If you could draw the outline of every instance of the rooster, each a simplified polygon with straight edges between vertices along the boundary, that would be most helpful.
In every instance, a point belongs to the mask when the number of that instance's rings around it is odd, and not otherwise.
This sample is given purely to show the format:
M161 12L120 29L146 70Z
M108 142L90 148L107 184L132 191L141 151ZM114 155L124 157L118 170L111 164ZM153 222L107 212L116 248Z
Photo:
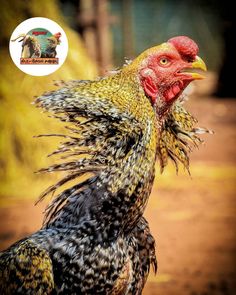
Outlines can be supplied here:
M56 49L57 45L61 44L61 39L60 41L61 33L59 32L47 38L48 43L45 50L42 54L41 57L46 58L55 58L57 54L57 53Z
M198 55L198 45L186 36L178 36L145 51L132 61L125 64L122 68L107 76L93 81L78 81L62 82L60 89L45 94L37 98L36 104L67 124L68 134L52 134L64 138L64 142L52 154L61 155L62 162L41 170L43 172L65 171L65 176L59 182L51 186L41 195L41 199L52 193L56 194L46 210L44 224L39 231L17 242L0 254L0 294L141 294L151 266L156 270L155 242L143 214L152 188L155 174L155 161L159 161L162 171L167 164L168 158L172 159L176 164L181 163L188 169L190 144L197 145L202 141L197 135L208 131L195 126L196 120L183 108L184 90L191 81L204 78L197 70L206 70L205 64Z

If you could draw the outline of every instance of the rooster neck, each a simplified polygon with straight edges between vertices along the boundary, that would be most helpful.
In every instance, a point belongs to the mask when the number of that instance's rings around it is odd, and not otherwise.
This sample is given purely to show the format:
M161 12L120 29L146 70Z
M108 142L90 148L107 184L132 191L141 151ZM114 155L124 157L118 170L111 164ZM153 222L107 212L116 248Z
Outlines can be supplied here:
M131 232L142 215L146 206L152 188L155 172L155 152L156 148L154 143L156 135L152 128L147 126L146 132L139 139L138 137L131 143L130 139L126 138L126 148L129 149L125 157L119 155L119 151L107 157L112 157L108 166L94 177L90 185L74 196L70 196L61 211L50 226L63 227L76 226L84 228L85 223L86 227L85 233L90 232L90 234L97 236L98 232L101 232L100 239L112 239L124 233ZM107 156L112 151L112 146L110 151L108 146ZM91 232L87 229L91 227Z
M110 95L112 102L128 119L121 122L117 132L110 138L110 146L106 147L105 158L110 160L108 169L101 172L96 186L101 187L106 186L102 198L98 212L98 219L101 220L101 211L103 220L107 220L109 225L112 223L112 229L116 223L118 229L127 231L131 230L144 211L154 181L157 138L157 128L156 115L149 101L144 94L137 80L136 76L122 71L118 76L111 77L113 84L118 83L116 95Z
M84 149L85 156L67 163L56 165L46 171L63 170L72 172L58 184L49 189L46 193L54 191L64 183L88 172L93 174L87 180L66 190L56 197L48 209L47 221L46 226L66 227L71 226L79 226L84 222L96 222L96 229L105 232L109 232L108 236L114 236L122 232L131 230L143 213L153 184L158 132L155 112L149 100L145 95L136 76L121 72L112 76L96 81L82 83L72 88L65 88L55 93L55 101L50 92L50 100L44 99L45 107L52 109L57 113L66 113L62 120L71 122L77 127L71 130L80 137L73 136L61 149L63 153L69 151L72 156L84 154L80 148ZM87 119L81 123L77 120L78 115Z
M121 158L114 156L113 163L109 169L101 174L101 180L98 185L107 184L106 191L104 201L101 202L101 206L102 210L98 210L98 217L101 217L100 213L103 212L103 219L106 219L115 223L120 230L127 231L131 230L143 213L147 203L148 198L150 194L153 183L155 171L155 143L156 134L154 130L155 126L151 126L147 124L146 129L140 137L129 139L127 141L127 147L129 151L125 157Z

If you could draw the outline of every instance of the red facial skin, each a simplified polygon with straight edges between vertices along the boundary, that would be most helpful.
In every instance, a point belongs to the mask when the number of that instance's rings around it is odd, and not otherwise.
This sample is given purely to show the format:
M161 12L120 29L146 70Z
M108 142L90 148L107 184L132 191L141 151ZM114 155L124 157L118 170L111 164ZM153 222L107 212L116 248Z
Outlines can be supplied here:
M198 52L198 47L194 41L187 37L183 36L179 36L171 39L158 51L147 58L145 65L140 71L141 83L146 94L150 99L152 104L155 104L157 97L168 104L176 100L189 83L194 79L188 74L180 72L184 70L184 69L191 68L192 63L195 59Z
M54 37L58 39L61 37L61 33L59 32L55 34L54 33Z

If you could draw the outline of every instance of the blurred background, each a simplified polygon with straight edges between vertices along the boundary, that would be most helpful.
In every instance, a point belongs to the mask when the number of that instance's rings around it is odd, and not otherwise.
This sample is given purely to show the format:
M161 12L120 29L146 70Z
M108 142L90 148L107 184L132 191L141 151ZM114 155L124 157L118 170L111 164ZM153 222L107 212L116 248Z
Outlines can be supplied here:
M178 177L171 163L161 176L158 171L153 190L145 213L156 241L159 266L157 277L151 272L143 294L148 295L158 294L165 295L199 295L236 294L236 169L235 144L236 100L235 74L236 64L236 20L233 4L228 1L178 0L77 0L25 1L10 0L1 2L0 51L0 183L0 251L18 239L40 228L43 217L43 211L49 200L34 206L38 196L47 186L55 182L57 175L34 174L35 171L52 163L52 159L45 157L57 147L58 141L50 138L32 138L38 134L63 132L63 125L42 113L31 104L36 96L47 90L54 89L53 80L92 79L122 65L125 58L131 59L147 48L163 42L176 35L187 35L198 43L200 50L199 54L207 64L209 69L206 79L193 85L189 101L186 107L199 119L199 124L215 131L214 135L204 136L206 144L192 154L191 169L191 177L184 171L180 171ZM21 72L12 62L8 50L10 36L17 25L28 18L37 16L46 17L57 22L66 32L69 43L69 50L67 60L59 70L49 76L41 77L32 77Z

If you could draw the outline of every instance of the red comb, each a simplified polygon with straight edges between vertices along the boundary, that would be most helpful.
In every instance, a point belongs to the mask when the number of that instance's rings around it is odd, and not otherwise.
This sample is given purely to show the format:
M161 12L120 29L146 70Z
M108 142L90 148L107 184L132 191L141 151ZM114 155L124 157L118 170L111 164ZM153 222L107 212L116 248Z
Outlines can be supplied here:
M197 44L191 39L189 37L183 36L178 36L172 38L167 41L168 42L174 45L175 47L181 55L191 59L194 59L198 53L199 49Z

